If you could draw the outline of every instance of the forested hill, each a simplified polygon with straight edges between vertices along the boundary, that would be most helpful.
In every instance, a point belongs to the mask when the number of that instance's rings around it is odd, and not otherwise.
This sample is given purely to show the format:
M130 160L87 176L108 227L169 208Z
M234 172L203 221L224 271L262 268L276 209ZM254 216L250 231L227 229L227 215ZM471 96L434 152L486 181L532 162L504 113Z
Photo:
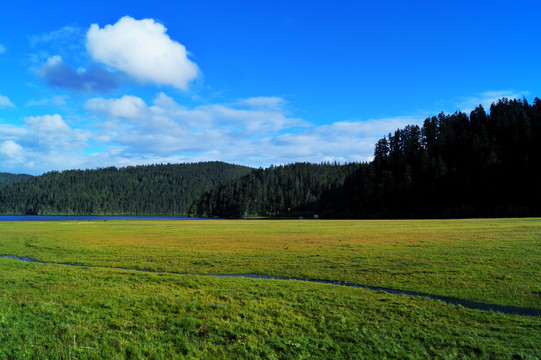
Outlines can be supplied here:
M194 203L191 212L198 215L219 217L314 215L330 218L417 218L541 216L541 100L536 98L532 105L525 100L501 100L491 106L489 115L481 105L468 115L460 112L427 118L422 126L413 125L400 129L378 141L375 147L374 161L368 164L351 164L346 166L297 164L260 170L206 193Z
M203 162L205 163L155 165L118 168L113 167L94 170L74 170L59 172L52 172L10 183L0 187L0 213L5 214L170 214L186 214L195 198L207 190L251 172L252 168L218 162Z
M362 164L349 164L345 165L333 164L322 164L296 163L291 165L279 166L272 166L266 169L259 169L235 180L208 191L195 201L190 211L190 215L209 217L213 216L222 217L277 216L283 217L305 215L312 216L316 214L322 194L328 191L341 188L346 178L359 168Z
M541 100L536 98L532 105L525 100L501 100L491 106L489 115L480 105L469 115L459 112L449 115L442 114L425 120L423 126L408 126L388 135L377 142L373 161L369 169L361 169L351 176L339 192L328 194L321 204L323 214L334 217L424 218L541 216Z
M338 218L421 218L541 216L541 100L536 98L531 105L525 100L503 99L492 105L488 114L481 105L470 113L441 114L425 119L423 126L411 125L389 134L376 143L373 162L342 165L299 163L262 169L255 169L218 162L171 165L160 165L53 172L16 181L0 186L0 214L187 214L210 217L295 216Z
M1 172L0 175L0 186L22 179L26 178L31 177L31 175L21 174L14 174Z

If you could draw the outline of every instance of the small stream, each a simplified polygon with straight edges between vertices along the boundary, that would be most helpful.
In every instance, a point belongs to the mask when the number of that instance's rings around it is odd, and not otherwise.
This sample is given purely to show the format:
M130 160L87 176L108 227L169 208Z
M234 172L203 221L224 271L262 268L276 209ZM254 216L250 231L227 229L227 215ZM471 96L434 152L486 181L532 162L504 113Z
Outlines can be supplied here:
M259 279L287 280L294 281L301 281L358 288L376 291L382 291L390 294L414 296L427 298L444 302L445 303L470 309L497 312L513 315L517 315L541 317L541 310L530 308L490 304L486 303L460 299L411 291L377 287L340 281L320 280L267 275L249 274L206 274L202 275L194 274L169 272L165 272L127 268L72 264L67 263L47 262L37 260L26 257L11 255L0 255L0 257L14 259L26 262L82 267L93 268L116 269L121 270L180 275L190 275L220 277L229 277Z

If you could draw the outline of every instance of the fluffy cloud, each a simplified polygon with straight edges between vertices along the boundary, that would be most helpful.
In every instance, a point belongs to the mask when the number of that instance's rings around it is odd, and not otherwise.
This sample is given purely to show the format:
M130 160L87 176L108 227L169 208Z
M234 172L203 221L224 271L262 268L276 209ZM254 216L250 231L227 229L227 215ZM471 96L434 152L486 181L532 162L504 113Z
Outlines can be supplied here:
M316 126L287 115L284 99L273 97L260 97L241 100L234 103L208 105L187 109L161 92L150 106L138 97L126 96L116 99L95 98L87 101L85 107L102 121L100 139L115 148L114 159L123 163L138 160L145 163L151 159L161 162L219 160L256 166L262 166L300 161L367 161L372 159L374 143L385 134L412 123L420 123L423 119L411 117L383 119L364 121L337 122L329 125Z
M32 173L38 173L54 169L79 168L85 163L84 149L89 145L91 133L83 129L75 129L68 125L59 114L47 115L25 117L23 125L0 124L0 160L7 170L11 167L17 169L17 172L24 171Z
M0 107L15 107L15 106L10 100L7 96L0 95Z
M80 92L98 92L102 93L111 91L117 88L118 84L115 75L98 67L93 67L89 69L80 69L76 70L64 62L60 56L56 55L49 58L45 64L39 69L38 74L46 81L48 85L60 88L64 88Z
M22 147L14 141L12 140L8 140L0 143L0 154L1 154L5 155L8 159L12 161L19 162L23 160Z
M30 127L31 129L41 133L50 133L61 134L70 131L70 128L65 122L60 115L56 114L54 115L32 116L26 118L25 121Z
M132 119L133 120L143 118L148 115L149 111L148 107L141 98L133 96L126 95L119 99L111 99L95 98L88 100L85 104L85 108L96 114L99 114L116 118Z
M200 106L193 109L187 109L163 93L159 93L151 107L141 99L134 96L124 96L118 99L95 98L87 101L84 107L98 117L106 120L103 127L107 138L114 138L121 144L129 147L131 152L136 153L146 152L150 153L171 154L196 151L206 153L225 146L233 146L243 138L255 139L276 134L284 130L307 126L305 122L289 116L273 97L267 100L272 107L264 106L265 98L250 99L230 104L219 104Z
M30 116L25 118L25 128L28 139L24 139L23 146L45 152L54 152L63 151L68 152L81 150L85 145L87 140L90 136L90 131L79 129L72 129L64 120L61 115L56 114L52 115ZM23 141L21 138L19 141Z
M137 20L128 16L121 18L115 25L107 25L102 29L96 24L91 25L87 33L87 49L94 60L101 62L115 69L119 70L144 82L149 81L161 85L170 85L180 89L187 89L189 83L198 76L199 71L197 65L188 59L186 48L181 44L170 39L166 32L166 28L152 19Z
M10 164L18 163L16 168L32 173L54 169L91 168L114 165L121 166L155 163L218 160L254 166L263 166L301 161L319 162L324 161L350 162L371 160L375 142L384 135L409 124L422 122L422 118L411 117L337 122L325 125L310 124L291 116L287 110L287 103L280 97L258 97L241 100L232 103L216 104L187 108L163 93L159 93L151 104L138 97L126 95L118 98L92 98L85 103L85 108L92 116L81 123L92 127L76 129L58 114L25 117L23 126L0 124L0 161L9 169Z

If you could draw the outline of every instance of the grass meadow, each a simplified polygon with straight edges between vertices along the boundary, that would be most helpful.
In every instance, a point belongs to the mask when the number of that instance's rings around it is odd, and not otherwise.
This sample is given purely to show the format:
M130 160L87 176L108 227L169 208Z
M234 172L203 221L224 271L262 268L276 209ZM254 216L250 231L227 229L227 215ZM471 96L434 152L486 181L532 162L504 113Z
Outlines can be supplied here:
M200 276L206 274L237 274L248 273L341 281L435 294L496 304L541 309L541 219L474 219L470 220L381 220L377 221L281 220L0 222L0 254L24 256L43 261L98 266L94 268L23 262L0 257L0 359L195 358L297 359L318 358L437 358L536 359L541 357L541 318L466 309L423 298L308 282ZM160 271L156 273L123 270L118 268ZM174 275L166 272L188 273L192 275Z

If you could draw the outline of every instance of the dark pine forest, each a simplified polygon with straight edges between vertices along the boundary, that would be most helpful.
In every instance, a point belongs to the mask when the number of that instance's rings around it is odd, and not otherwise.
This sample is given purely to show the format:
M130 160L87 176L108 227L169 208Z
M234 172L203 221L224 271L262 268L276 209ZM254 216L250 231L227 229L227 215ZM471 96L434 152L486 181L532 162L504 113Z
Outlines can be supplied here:
M206 192L195 201L190 211L190 215L208 217L248 217L261 216L280 217L299 216L303 215L312 216L318 213L322 196L326 192L334 190L339 191L343 187L345 180L359 168L362 164L350 164L344 165L323 163L323 164L298 163L284 166L272 166L266 169L258 169L236 180L219 186Z
M374 160L368 163L334 164L326 163L318 164L300 163L256 169L216 162L191 164L161 165L52 172L36 177L18 178L2 173L5 183L0 183L0 213L7 214L186 214L209 217L294 217L349 218L441 218L476 217L541 216L541 100L537 97L531 105L526 100L502 99L491 106L488 113L481 105L470 113L441 114L426 119L422 126L411 125L386 135L375 144Z
M480 105L469 115L460 112L450 115L442 114L425 120L423 126L408 126L384 137L377 142L373 162L364 166L347 180L340 191L328 194L322 201L321 211L328 209L335 216L368 218L373 217L394 218L539 216L541 211L541 102L537 97L532 106L525 100L511 100L503 99L491 106L489 115Z
M513 100L503 99L492 105L489 115L481 105L468 115L460 112L427 118L422 126L411 125L389 134L378 141L375 147L374 160L369 163L342 165L323 164L319 165L295 164L282 167L272 167L246 176L204 193L194 204L191 214L222 217L315 215L328 218L401 218L535 216L541 216L541 100L537 97L531 105L525 100Z
M30 175L20 174L12 174L8 173L0 172L0 186L16 181L22 179L31 177Z
M94 170L74 170L59 172L50 172L40 176L16 181L0 187L0 214L18 214L63 215L80 214L89 215L115 214L119 215L186 214L195 198L205 191L250 172L251 168L219 162L206 162L190 164L172 164L140 166L120 168L112 167Z

